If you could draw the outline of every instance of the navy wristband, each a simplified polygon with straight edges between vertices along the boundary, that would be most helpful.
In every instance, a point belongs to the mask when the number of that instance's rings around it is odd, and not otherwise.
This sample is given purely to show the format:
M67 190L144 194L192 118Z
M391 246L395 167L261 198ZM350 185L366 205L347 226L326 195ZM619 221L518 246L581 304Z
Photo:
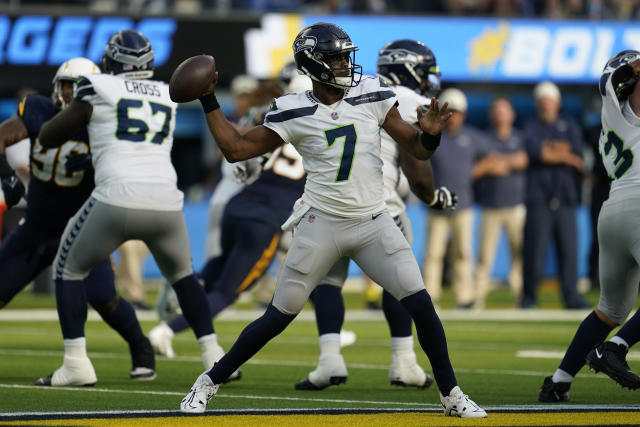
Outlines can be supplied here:
M441 137L441 133L435 136L423 131L420 138L422 146L427 150L431 151L435 151L439 145Z
M220 106L214 93L214 92L211 93L206 95L200 98L199 99L202 105L205 114L220 108Z

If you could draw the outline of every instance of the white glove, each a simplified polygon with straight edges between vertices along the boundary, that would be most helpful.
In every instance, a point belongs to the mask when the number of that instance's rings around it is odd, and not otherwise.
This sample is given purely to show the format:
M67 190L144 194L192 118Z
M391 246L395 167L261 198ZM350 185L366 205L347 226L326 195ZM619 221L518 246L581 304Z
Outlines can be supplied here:
M234 172L234 179L239 183L243 183L249 185L253 183L260 177L263 167L263 161L262 157L256 157L243 161L239 162L235 165Z
M434 192L434 197L433 201L429 205L430 207L437 210L455 210L457 203L457 197L456 193L451 191L444 186L437 188Z

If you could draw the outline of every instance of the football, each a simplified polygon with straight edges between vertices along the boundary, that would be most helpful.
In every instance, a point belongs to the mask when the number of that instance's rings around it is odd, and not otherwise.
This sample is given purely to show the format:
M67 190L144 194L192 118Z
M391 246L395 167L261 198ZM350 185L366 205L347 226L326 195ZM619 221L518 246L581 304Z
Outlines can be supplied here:
M215 59L209 55L197 55L184 60L174 71L171 77L169 85L169 92L172 100L179 103L192 101L200 97L206 90L213 81L215 73Z

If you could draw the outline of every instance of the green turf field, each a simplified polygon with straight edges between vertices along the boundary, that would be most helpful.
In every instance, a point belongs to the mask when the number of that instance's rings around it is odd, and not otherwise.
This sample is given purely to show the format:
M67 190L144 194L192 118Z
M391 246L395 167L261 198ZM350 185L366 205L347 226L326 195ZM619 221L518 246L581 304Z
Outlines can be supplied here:
M98 383L94 388L72 389L51 389L32 386L34 380L58 367L62 359L61 335L56 321L18 321L0 320L0 413L52 411L86 411L156 409L177 409L181 398L202 370L197 342L189 331L178 335L174 341L174 348L180 357L173 360L158 358L157 363L158 378L151 382L135 382L128 379L129 359L127 347L117 335L100 321L90 321L87 325L88 350L98 376ZM294 391L293 384L313 369L317 357L316 330L311 313L305 311L285 332L270 343L242 368L243 380L223 386L208 408L215 409L254 408L438 408L439 404L437 388L421 390L390 387L387 377L389 357L388 330L380 312L350 310L345 327L357 333L357 343L342 350L349 369L348 384L318 392ZM489 407L503 407L507 405L538 405L536 396L543 377L553 371L579 323L578 319L545 321L555 310L541 310L510 314L503 320L491 320L500 310L486 310L484 315L473 312L454 312L443 310L442 315L452 361L462 389L480 404ZM572 404L636 404L640 394L619 387L603 375L596 375L584 369L572 388ZM220 343L227 349L255 313L238 311L241 320L220 319L215 323ZM41 305L25 295L15 308ZM419 361L429 369L426 356L417 348ZM143 329L147 332L156 322L143 321ZM640 363L632 358L631 367L640 368Z
M0 316L0 417L18 413L162 410L176 411L182 398L202 369L199 347L191 331L179 335L173 340L178 359L157 358L157 379L150 382L133 382L128 377L130 362L127 345L101 321L93 320L86 323L88 350L98 376L98 385L87 388L43 388L32 385L35 378L48 374L60 365L63 353L60 330L56 320L52 297L40 297L25 291ZM350 410L439 411L439 398L435 385L426 390L392 387L388 380L389 345L388 330L380 311L362 310L362 296L346 294L347 318L345 328L357 332L357 343L342 350L350 372L347 384L317 392L295 391L292 385L313 369L318 356L316 330L312 311L308 308L279 336L242 367L243 376L241 380L223 386L208 407L209 411L258 410L312 410L319 409ZM441 315L449 343L449 352L461 386L476 402L491 411L550 411L552 407L537 403L537 391L544 377L553 372L584 314L560 310L557 290L542 288L541 310L510 310L511 302L507 291L494 292L485 311L450 311L451 295L446 292L442 304ZM571 404L562 407L569 410L611 409L601 405L617 405L617 409L639 411L640 394L619 387L604 375L591 373L585 367L571 388ZM216 322L216 330L222 347L229 348L244 326L259 314L250 303L224 313ZM153 313L142 314L144 331L148 332L156 323ZM631 369L640 370L640 353L631 352L630 358ZM431 371L426 357L416 345L419 362ZM586 295L593 305L597 300L597 292ZM505 424L513 416L491 421ZM413 425L407 417L397 425ZM549 423L565 423L557 419Z

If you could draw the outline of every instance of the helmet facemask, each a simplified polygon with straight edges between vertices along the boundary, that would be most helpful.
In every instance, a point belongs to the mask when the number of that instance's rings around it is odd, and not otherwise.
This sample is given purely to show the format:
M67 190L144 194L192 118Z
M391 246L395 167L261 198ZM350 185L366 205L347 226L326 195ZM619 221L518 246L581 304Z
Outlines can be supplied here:
M358 86L362 75L362 66L355 64L355 53L358 49L352 42L348 35L339 27L333 24L325 23L318 23L303 29L296 38L293 44L294 58L298 69L313 80L341 89ZM341 58L343 64L339 65L336 60L337 55Z

